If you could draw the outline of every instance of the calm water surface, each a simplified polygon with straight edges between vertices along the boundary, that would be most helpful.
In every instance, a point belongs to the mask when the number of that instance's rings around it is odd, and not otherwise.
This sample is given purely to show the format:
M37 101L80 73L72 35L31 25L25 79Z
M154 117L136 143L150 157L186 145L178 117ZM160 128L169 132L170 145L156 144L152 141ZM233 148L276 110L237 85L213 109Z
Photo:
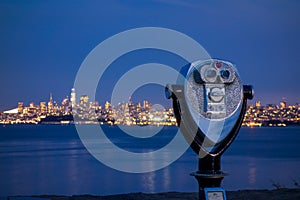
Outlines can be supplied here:
M105 166L90 155L80 141L74 126L46 125L13 125L0 127L0 196L17 195L27 195L50 194L64 195L85 194L104 195L121 193L138 192L197 191L197 182L189 174L197 170L197 157L192 150L188 149L182 157L168 167L155 172L139 174L132 174L120 172ZM231 146L222 157L222 170L231 174L223 180L223 187L228 190L247 189L273 189L272 183L287 187L294 187L294 181L300 182L300 127L274 128L264 127L266 128L242 128L237 138ZM178 127L165 127L162 132L151 139L145 139L141 142L125 135L116 127L104 127L114 143L123 148L135 152L151 151L160 148L172 139Z

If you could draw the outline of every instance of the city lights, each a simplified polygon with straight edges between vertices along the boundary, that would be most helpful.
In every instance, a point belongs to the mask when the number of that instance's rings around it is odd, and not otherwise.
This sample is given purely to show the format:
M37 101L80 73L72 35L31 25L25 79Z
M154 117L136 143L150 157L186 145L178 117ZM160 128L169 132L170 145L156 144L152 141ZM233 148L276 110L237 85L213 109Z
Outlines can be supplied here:
M60 104L53 100L52 94L51 93L48 102L43 101L36 104L32 102L26 107L23 102L18 102L17 108L8 111L0 112L0 124L73 124L75 116L77 123L88 124L126 125L131 126L137 125L142 126L150 125L159 126L175 126L177 125L175 117L173 112L173 108L165 108L154 105L145 100L141 103L133 103L131 97L128 102L118 103L118 105L113 105L108 101L102 106L97 102L90 102L88 95L83 95L79 96L79 102L76 102L76 95L75 90L73 87L69 98L64 98ZM300 104L291 105L287 105L286 101L281 101L279 105L269 104L262 106L260 102L256 102L255 105L249 105L244 119L243 126L253 127L268 126L276 126L283 127L293 125L300 125Z

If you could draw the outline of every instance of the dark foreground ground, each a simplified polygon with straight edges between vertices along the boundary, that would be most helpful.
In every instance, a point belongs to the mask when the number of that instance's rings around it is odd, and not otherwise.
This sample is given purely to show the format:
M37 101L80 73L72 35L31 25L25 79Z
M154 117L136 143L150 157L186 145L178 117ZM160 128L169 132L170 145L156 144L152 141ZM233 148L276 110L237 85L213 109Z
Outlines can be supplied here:
M146 193L135 193L115 195L107 196L93 196L89 195L71 196L70 197L66 196L57 196L47 195L39 196L34 198L26 197L8 197L7 200L33 200L37 199L64 200L197 200L198 198L197 193L168 192L169 193L144 194ZM227 192L227 199L230 200L300 200L300 189L280 189L276 190L252 190L230 191Z

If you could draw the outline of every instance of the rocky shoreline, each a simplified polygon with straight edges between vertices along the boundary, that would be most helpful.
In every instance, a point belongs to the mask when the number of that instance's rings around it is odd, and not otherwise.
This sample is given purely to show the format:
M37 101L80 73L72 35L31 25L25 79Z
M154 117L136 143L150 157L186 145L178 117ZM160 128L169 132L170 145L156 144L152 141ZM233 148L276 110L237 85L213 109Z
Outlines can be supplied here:
M66 196L44 195L39 196L23 197L19 196L11 197L7 197L7 200L37 200L37 199L41 200L45 199L46 200L184 200L198 200L198 193L172 192L167 192L165 193L156 193L152 194L142 193L134 193L114 195L104 196L82 195ZM300 189L277 189L275 190L249 190L231 191L227 191L227 200L267 200L265 199L272 200L300 200Z

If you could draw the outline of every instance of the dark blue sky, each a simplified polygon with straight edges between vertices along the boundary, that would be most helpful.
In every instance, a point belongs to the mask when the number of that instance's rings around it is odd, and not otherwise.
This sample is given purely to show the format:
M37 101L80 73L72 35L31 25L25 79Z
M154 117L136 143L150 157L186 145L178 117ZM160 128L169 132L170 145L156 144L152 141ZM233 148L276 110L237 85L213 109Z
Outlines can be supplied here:
M55 100L59 102L70 93L77 72L83 60L92 49L102 41L113 35L125 30L139 27L152 26L170 28L186 34L197 41L214 57L232 61L236 64L244 83L250 83L254 85L256 94L255 100L261 100L263 104L268 103L278 103L283 97L287 98L288 103L300 102L300 91L299 87L300 63L300 2L296 0L263 0L259 1L247 0L210 1L190 0L148 0L78 1L74 0L70 1L21 1L1 0L0 8L0 111L16 107L18 101L31 102L47 101L51 91ZM155 103L164 101L160 87L145 87L137 91L136 100L149 99ZM97 92L100 103L107 99L108 89ZM159 61L160 55L156 56L157 52L150 52L150 61L154 60ZM139 60L140 56L136 56L137 63L142 64L143 60ZM131 63L127 57L124 62ZM113 75L108 73L109 80ZM113 70L119 70L115 66Z

